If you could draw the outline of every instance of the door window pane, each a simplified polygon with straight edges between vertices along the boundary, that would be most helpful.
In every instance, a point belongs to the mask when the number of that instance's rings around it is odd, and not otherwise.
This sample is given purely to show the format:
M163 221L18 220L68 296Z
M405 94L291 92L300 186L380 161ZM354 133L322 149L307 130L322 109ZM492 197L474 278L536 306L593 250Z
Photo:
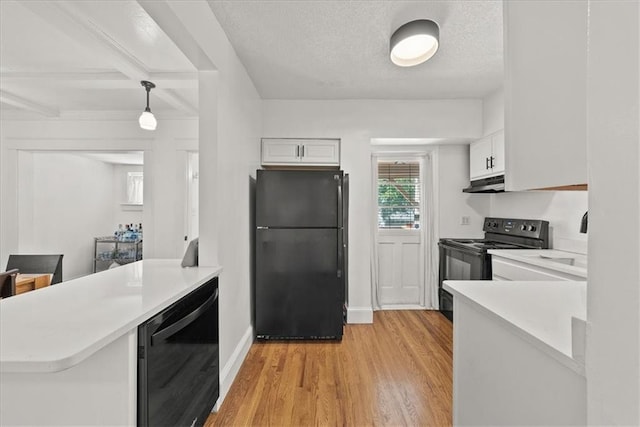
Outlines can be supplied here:
M378 228L383 229L420 229L420 161L378 161Z

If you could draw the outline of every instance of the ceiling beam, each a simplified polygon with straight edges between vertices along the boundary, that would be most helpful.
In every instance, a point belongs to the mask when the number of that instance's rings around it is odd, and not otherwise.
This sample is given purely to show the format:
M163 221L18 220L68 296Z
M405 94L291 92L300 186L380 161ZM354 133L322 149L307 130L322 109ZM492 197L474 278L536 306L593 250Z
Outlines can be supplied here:
M37 113L47 117L59 117L59 110L46 106L16 95L7 92L3 90L0 90L0 102L16 107L20 109Z
M151 80L151 74L139 61L112 37L97 25L90 17L80 10L72 1L39 2L23 1L19 3L52 25L70 38L76 40L82 40L81 46L91 53L102 55L109 58L113 66L120 72L130 79L138 84L142 80ZM179 96L173 90L157 87L153 91L153 95L157 96L175 108L191 115L197 115L197 109Z
M139 4L181 51L194 66L200 71L212 71L216 69L214 65L198 43L194 38L189 30L176 15L167 2L158 0L136 0Z
M37 81L44 84L49 82L69 88L90 89L129 89L141 87L139 81L132 79L117 71L109 72L90 71L84 72L77 71L67 72L41 70L36 72L30 71L22 71L0 72L0 79L4 85L14 82L31 81ZM163 89L198 89L198 77L197 72L158 72L149 74L149 80L154 82L159 87Z

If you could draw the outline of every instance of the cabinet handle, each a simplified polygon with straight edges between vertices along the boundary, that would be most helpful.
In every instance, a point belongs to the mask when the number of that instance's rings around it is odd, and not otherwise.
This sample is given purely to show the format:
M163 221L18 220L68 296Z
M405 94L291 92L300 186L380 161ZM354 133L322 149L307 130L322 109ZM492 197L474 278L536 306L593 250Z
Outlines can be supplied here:
M489 167L489 158L485 158L485 169L487 169L488 171Z
M490 166L492 170L495 167L494 164L495 157L491 156L490 159Z
M299 157L300 146L298 144L296 147L296 152L295 156L298 157Z
M305 146L303 144L301 147L301 157L304 157Z

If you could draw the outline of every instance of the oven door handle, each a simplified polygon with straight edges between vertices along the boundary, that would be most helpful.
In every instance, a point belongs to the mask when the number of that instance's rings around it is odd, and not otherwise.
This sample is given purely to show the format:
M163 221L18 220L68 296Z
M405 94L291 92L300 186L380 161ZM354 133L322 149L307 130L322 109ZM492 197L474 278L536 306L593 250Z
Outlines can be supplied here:
M153 346L155 341L165 340L183 329L192 323L204 313L208 309L212 306L218 297L219 290L216 289L215 293L202 304L190 313L170 325L151 335L151 346Z
M482 257L484 253L482 252L477 252L466 249L444 245L440 245L443 249L451 251L455 251L474 256L478 257Z

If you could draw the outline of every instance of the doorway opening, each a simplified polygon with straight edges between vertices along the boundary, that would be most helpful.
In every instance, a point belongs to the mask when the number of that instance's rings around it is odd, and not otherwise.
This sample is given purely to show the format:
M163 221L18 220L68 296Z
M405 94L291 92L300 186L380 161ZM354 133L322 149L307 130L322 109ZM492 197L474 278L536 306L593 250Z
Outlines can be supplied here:
M434 168L435 151L385 151L375 150L372 154L372 191L374 199L374 219L372 223L372 292L374 309L416 309L433 308L433 289L437 289L437 253L435 247Z
M17 150L17 157L17 253L63 253L63 280L69 280L142 258L143 184L144 151ZM135 230L137 245L122 244L117 247L106 240L117 240L119 233L131 240Z
M184 240L182 250L182 254L187 248L189 242L199 236L199 153L191 151L186 153L186 191L185 189L186 199L184 217L185 218L184 231Z

